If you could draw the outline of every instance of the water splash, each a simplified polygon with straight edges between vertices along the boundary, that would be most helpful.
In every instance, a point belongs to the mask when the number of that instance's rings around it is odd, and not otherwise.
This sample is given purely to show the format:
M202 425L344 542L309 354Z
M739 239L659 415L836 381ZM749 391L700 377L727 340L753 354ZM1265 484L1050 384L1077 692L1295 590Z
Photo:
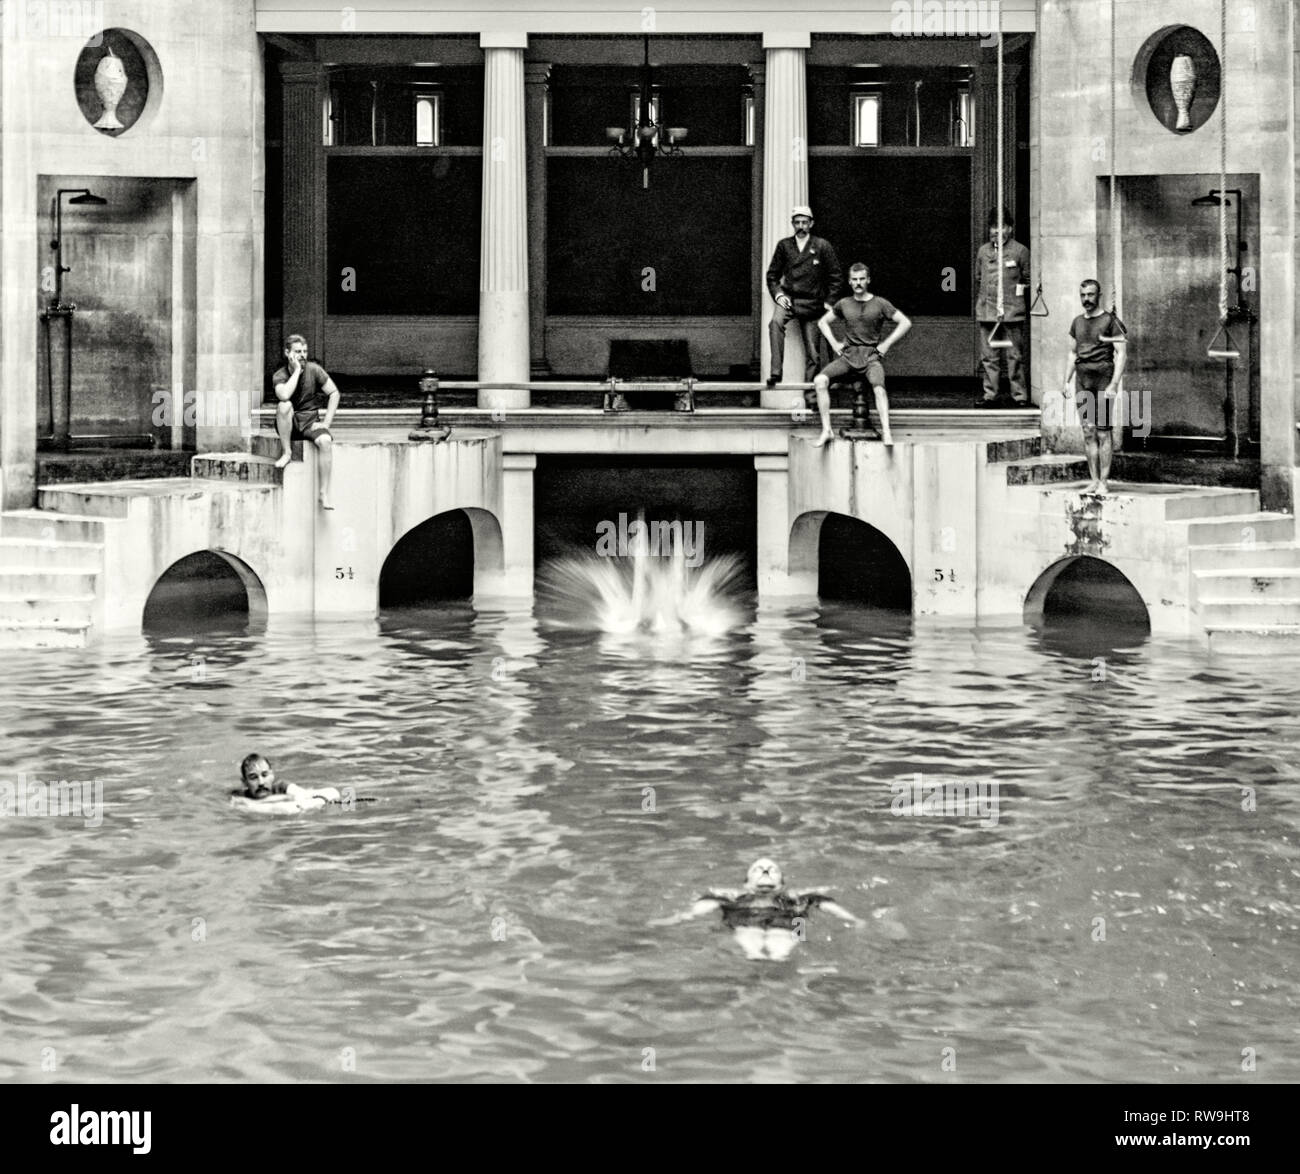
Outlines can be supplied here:
M561 626L601 631L612 636L718 637L743 623L743 607L739 598L744 563L737 554L709 558L697 567L689 567L680 545L670 556L631 555L625 558L603 558L590 553L553 560L540 569L537 587Z

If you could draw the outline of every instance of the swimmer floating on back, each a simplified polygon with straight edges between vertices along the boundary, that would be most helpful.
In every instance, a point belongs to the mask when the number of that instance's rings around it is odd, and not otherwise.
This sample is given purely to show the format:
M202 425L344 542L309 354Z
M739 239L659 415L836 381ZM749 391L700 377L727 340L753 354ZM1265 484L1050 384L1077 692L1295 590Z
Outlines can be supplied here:
M804 935L805 916L815 908L821 908L855 926L862 926L864 922L821 892L801 893L785 887L781 868L769 858L762 858L750 866L744 890L721 890L702 895L689 910L649 924L659 926L676 924L722 909L723 923L729 927L748 958L759 960L784 960Z
M243 790L232 792L231 804L242 809L277 814L294 814L323 807L328 803L344 803L339 790L333 787L305 788L277 781L275 773L268 760L260 754L253 753L245 757L241 764Z

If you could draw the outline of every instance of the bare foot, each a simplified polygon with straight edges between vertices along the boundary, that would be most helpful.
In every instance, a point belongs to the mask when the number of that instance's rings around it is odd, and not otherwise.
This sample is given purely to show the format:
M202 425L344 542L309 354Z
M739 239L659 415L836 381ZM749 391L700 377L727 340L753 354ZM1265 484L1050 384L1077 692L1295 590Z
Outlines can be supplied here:
M334 508L326 495L322 493L319 497L320 508L327 510L333 510Z
M1098 495L1106 495L1108 492L1108 484L1104 480L1098 483L1096 491Z
M1097 481L1091 481L1080 491L1081 495L1094 495L1097 491Z
M882 430L881 438L884 445L890 447L892 447L894 443L892 439L892 436L888 430Z
M830 431L824 429L814 443L814 447L822 447L834 438L834 434Z
M275 462L275 467L281 469L285 468L291 462L292 456L291 451L286 449Z

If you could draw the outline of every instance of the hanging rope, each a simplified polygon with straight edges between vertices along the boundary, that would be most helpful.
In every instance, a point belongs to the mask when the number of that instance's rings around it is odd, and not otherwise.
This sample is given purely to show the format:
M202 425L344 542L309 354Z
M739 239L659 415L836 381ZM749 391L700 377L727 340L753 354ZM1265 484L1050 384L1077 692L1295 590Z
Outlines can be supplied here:
M1112 262L1112 312L1116 312L1120 270L1118 226L1118 207L1116 181L1117 115L1116 71L1117 67L1117 41L1116 0L1111 0L1110 55L1110 84L1111 88L1109 157L1110 161L1109 190L1109 204Z
M1220 0L1220 104L1221 108L1219 158L1219 232L1220 254L1219 299L1219 328L1207 349L1207 357L1235 360L1240 354L1228 328L1229 315L1227 296L1228 258L1226 201L1227 81L1228 68L1226 58L1226 0ZM1235 453L1236 435L1234 430L1234 457ZM1235 404L1235 387L1233 393Z
M1227 289L1228 257L1226 203L1226 143L1227 109L1226 14L1226 0L1221 0L1220 39L1220 100L1221 114L1219 168L1220 175L1219 200L1219 220L1221 253L1219 299L1219 320L1226 324L1228 316Z
M997 9L997 80L996 109L997 126L996 145L996 215L998 226L996 249L998 274L997 287L997 317L1000 324L1004 316L1004 285L1002 215L1004 197L1003 182L1004 119L1003 106L1003 40L1001 26L1001 5Z

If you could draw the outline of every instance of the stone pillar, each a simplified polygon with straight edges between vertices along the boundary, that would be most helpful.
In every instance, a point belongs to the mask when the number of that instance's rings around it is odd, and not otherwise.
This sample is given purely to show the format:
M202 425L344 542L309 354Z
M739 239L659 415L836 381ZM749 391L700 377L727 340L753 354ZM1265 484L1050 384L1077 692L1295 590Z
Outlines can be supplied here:
M502 505L503 578L499 588L500 595L510 597L531 597L533 590L534 566L534 477L537 461L536 454L504 453L502 459L503 476Z
M765 287L765 271L769 258L763 255L763 217L765 114L766 65L756 63L748 66L753 94L754 124L754 138L751 173L751 317L753 330L751 360L750 366L759 379L766 380L767 370L763 367L765 330L764 311L766 302Z
M792 581L789 562L790 516L789 455L756 455L754 459L757 476L756 510L757 518L756 551L757 588L760 598L816 593L816 578L814 574L810 590L806 581Z
M324 355L323 322L324 317L326 234L324 199L325 173L324 149L322 139L325 72L322 63L296 60L280 64L283 86L283 334L300 333L307 338L311 356Z
M764 273L779 239L791 234L790 216L793 205L808 203L806 88L806 56L811 43L809 33L763 35L766 54L764 118L762 243L760 273ZM798 381L803 374L802 345L793 330L787 333L783 371L786 381ZM764 283L761 337L761 376L765 380L770 370L770 344L767 331L774 305ZM790 409L792 392L764 389L760 404L766 408Z
M529 381L529 323L524 60L527 34L499 33L480 36L485 59L485 84L478 346L478 378L481 383ZM504 391L479 391L478 407L522 408L530 405L527 389Z
M550 372L546 354L545 323L546 314L547 210L547 166L544 137L545 112L550 63L529 62L525 66L527 197L530 374L533 379L545 378Z

